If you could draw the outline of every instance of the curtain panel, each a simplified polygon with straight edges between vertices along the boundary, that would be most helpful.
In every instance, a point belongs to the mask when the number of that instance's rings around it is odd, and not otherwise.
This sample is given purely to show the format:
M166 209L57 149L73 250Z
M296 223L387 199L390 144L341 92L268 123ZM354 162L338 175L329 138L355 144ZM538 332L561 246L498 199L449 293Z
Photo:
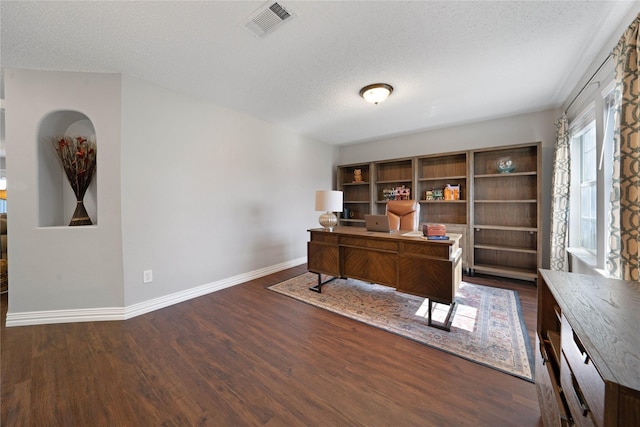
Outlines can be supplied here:
M609 275L626 280L640 280L639 257L640 197L640 96L639 55L640 43L638 39L640 23L640 14L625 32L612 52L615 63L616 87L615 91L616 101L616 123L614 139L614 149L612 187L610 206L611 213L609 227L610 237L606 268Z
M568 120L565 114L555 122L556 128L556 138L554 154L552 184L552 203L551 210L552 218L551 231L551 244L550 269L560 271L568 271L568 265L567 249L568 237L569 205L570 177L571 179L570 162L570 133Z

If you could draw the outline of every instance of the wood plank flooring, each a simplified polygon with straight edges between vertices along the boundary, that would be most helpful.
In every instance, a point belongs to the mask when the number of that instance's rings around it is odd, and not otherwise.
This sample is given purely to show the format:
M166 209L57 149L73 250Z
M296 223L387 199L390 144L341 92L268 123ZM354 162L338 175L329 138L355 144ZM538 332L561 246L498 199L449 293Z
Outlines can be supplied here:
M307 271L305 265L293 268L122 322L101 322L4 328L8 296L2 295L1 360L1 426L244 426L540 426L540 413L533 384L269 291L266 287ZM536 287L532 284L495 278L465 277L467 281L518 290L530 338L535 336Z

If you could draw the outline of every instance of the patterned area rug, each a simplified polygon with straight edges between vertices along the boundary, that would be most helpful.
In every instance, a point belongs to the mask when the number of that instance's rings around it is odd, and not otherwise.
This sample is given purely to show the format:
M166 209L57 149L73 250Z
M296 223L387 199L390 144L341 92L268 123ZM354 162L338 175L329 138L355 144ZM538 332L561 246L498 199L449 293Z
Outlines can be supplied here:
M514 291L462 282L455 300L457 302L450 332L427 326L427 299L398 292L392 288L351 279L337 279L324 285L320 294L307 289L317 283L317 274L307 273L270 287L269 289L307 303L374 326L458 356L532 382L533 357L527 330L522 317L518 293ZM435 304L432 319L443 322L448 309L448 305Z

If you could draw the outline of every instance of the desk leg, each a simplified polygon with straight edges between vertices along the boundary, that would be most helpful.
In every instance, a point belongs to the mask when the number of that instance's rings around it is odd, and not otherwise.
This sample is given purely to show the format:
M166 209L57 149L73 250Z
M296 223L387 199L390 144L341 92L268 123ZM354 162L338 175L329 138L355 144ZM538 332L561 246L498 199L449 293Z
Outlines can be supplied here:
M446 317L443 323L436 323L432 321L432 313L433 303L432 299L429 299L428 316L428 326L440 329L449 332L452 324L453 316L452 316L455 306L456 302L453 302L449 305L449 309Z
M319 293L321 293L321 287L325 284L330 282L336 279L338 277L332 277L326 281L322 282L321 274L317 272L318 280L318 284L310 287L309 286L309 290Z

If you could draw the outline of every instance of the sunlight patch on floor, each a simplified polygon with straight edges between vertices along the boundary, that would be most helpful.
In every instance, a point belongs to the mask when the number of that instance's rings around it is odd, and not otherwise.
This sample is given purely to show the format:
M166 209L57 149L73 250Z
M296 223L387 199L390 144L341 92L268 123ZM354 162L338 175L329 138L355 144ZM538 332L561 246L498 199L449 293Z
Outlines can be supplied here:
M473 332L475 329L478 313L478 309L458 303L456 306L452 326L453 327ZM449 305L439 303L435 303L432 312L432 321L443 323L449 310ZM415 315L428 320L428 313L429 299L425 299L424 301L416 312Z

